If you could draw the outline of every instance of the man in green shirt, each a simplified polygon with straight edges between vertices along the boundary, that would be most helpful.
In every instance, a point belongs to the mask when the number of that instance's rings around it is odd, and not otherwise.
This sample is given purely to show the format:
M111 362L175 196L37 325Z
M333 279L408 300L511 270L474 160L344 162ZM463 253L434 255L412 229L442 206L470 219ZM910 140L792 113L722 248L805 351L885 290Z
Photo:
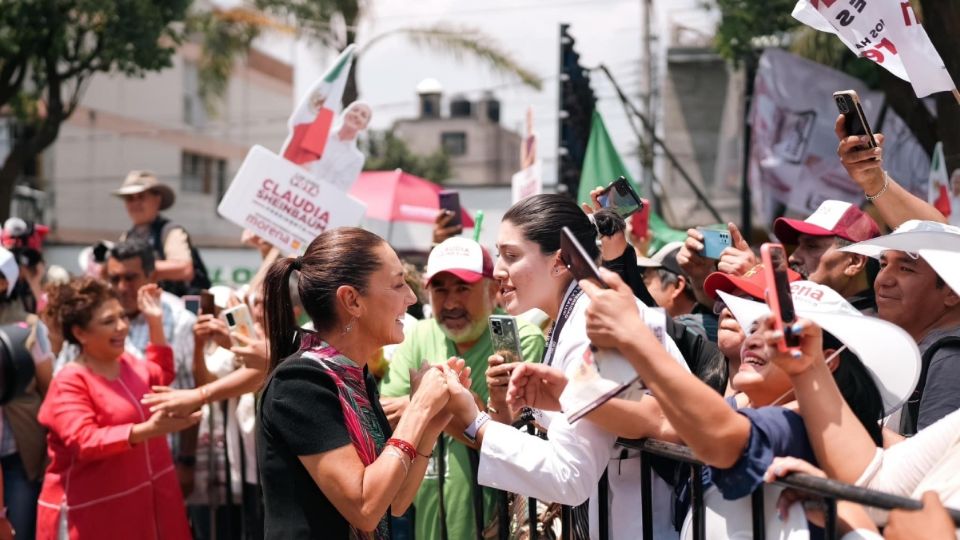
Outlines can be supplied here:
M434 317L418 323L395 352L381 386L381 402L392 424L397 421L409 402L411 369L416 370L424 363L439 364L454 356L462 358L471 369L472 390L480 403L488 404L487 410L495 421L511 422L510 412L504 401L507 377L503 376L504 368L490 370L499 374L493 396L489 392L487 381L488 358L494 354L487 319L494 312L498 284L492 279L493 263L489 254L475 241L455 236L438 245L430 254L425 275ZM468 447L461 433L443 436L438 442L423 482L415 500L415 537L419 540L472 540L478 538L476 508L477 499L476 468L479 458L475 450ZM542 359L544 339L539 327L518 319L518 331L523 361L537 362ZM496 515L494 490L483 488L483 523L486 527ZM446 537L441 531L445 525ZM442 510L440 493L442 488Z

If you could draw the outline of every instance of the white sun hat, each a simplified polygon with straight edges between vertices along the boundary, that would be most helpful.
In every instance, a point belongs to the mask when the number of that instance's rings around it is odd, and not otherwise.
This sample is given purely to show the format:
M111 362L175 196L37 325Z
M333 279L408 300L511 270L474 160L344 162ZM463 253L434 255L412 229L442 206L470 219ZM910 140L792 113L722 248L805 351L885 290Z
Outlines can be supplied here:
M856 253L878 259L884 251L893 250L916 254L923 258L954 292L960 292L960 227L952 226L937 222L921 220L908 220L892 233L845 247L839 251Z
M912 393L919 379L921 363L921 356L913 339L901 327L879 319L863 315L831 288L808 281L798 281L791 284L792 296L797 316L811 320L834 336L855 354L871 374L884 403L885 414L889 415L900 408ZM747 329L759 318L770 315L768 304L741 298L719 291L720 296L742 328Z

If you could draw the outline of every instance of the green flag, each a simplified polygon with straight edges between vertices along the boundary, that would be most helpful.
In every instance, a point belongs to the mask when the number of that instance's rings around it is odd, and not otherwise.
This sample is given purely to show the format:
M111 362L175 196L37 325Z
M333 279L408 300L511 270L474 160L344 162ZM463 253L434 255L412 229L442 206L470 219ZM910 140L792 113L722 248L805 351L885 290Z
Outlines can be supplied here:
M590 203L590 191L598 187L605 187L620 176L624 176L639 193L641 193L619 155L606 129L600 114L596 109L593 114L591 132L584 159L577 198L579 203ZM653 237L650 248L651 254L669 242L684 241L687 233L670 228L660 216L650 212L649 227Z

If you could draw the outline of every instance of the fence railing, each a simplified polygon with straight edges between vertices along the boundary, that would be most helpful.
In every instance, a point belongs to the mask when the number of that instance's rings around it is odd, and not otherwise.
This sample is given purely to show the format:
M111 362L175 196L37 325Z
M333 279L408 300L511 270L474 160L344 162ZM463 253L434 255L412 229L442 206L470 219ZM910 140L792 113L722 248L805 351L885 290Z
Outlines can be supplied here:
M695 540L706 539L704 488L701 478L704 464L695 458L690 449L684 446L651 439L618 441L624 447L640 450L643 540L653 540L652 491L652 478L653 472L649 457L658 456L691 465L691 493L692 535ZM842 500L885 510L901 509L916 510L922 508L922 503L918 500L859 487L841 482L794 472L775 483L823 497L825 507L825 539L833 540L839 537L837 526L837 502ZM751 496L753 539L760 540L765 539L764 493L760 487ZM583 540L572 538L568 511L562 521L562 540ZM956 525L960 528L960 510L948 508L948 512ZM536 526L530 526L530 533L533 540L538 536ZM536 509L536 502L532 498L528 502L530 509ZM530 510L530 524L535 523L535 512ZM609 540L602 535L600 540Z

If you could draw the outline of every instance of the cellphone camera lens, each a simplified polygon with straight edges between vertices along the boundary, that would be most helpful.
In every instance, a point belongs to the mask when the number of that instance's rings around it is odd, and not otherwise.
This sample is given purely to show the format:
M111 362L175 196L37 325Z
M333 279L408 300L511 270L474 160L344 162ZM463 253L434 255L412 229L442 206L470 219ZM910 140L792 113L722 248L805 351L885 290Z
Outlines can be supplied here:
M500 335L502 334L502 330L501 323L497 321L495 321L492 326L493 330L496 335Z
M232 313L229 313L225 315L229 326L235 326L235 319Z
M837 98L836 100L838 107L839 110L843 113L847 113L848 111L845 101L841 98Z

